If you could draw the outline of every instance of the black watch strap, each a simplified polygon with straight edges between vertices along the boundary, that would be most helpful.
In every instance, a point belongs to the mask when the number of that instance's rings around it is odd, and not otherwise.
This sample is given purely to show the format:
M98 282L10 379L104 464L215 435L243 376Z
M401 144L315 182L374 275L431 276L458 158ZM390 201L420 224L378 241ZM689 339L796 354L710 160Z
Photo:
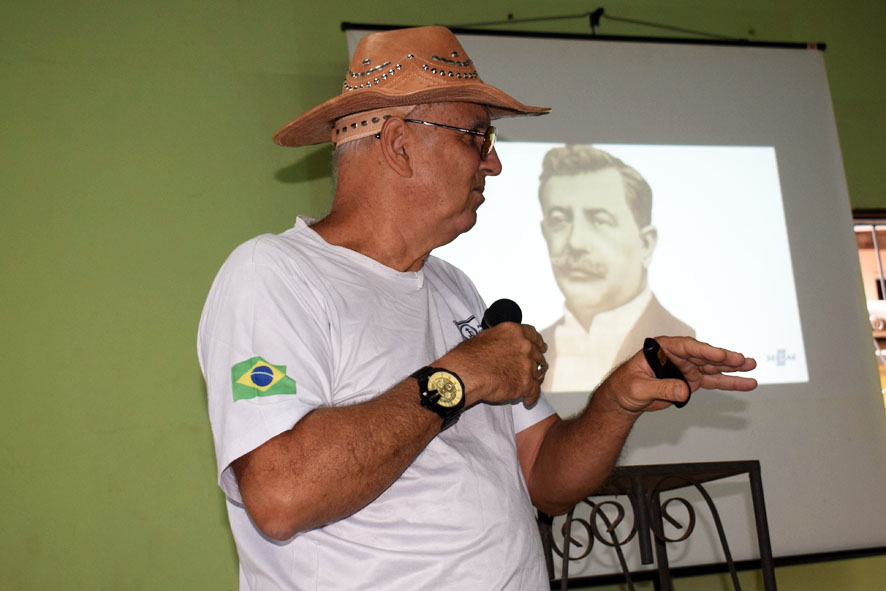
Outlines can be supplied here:
M453 372L445 369L426 366L410 375L418 381L421 405L434 412L443 418L442 431L456 423L464 406L464 385L459 376ZM430 383L433 375L436 385ZM438 390L438 386L444 390Z

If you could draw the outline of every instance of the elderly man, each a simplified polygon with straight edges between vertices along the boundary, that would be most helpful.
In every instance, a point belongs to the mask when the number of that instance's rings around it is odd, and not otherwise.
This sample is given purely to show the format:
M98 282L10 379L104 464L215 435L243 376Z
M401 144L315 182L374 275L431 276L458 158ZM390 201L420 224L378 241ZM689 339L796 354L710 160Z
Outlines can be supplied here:
M550 366L543 388L547 392L574 392L591 390L617 365L635 353L649 335L695 336L695 331L666 310L649 288L647 276L659 235L651 219L652 189L637 171L609 153L589 145L568 145L550 149L543 159L539 193L543 217L541 228L547 244L555 278L565 297L565 313L560 319L540 333L549 346Z
M546 589L548 584L532 505L551 513L562 512L593 489L610 470L630 428L642 412L664 408L690 395L682 381L656 380L641 355L630 360L595 392L582 416L562 421L539 394L545 371L545 344L533 327L508 322L480 331L484 304L467 277L429 253L474 226L487 178L502 171L494 147L493 117L543 113L482 82L463 48L447 29L434 27L370 34L357 46L341 95L309 111L279 131L274 139L284 145L336 142L337 184L330 214L318 222L300 217L292 230L251 240L233 251L214 282L201 319L198 347L208 391L219 474L239 555L241 589ZM694 387L751 389L754 380L720 374L753 367L752 359L687 339L661 342Z

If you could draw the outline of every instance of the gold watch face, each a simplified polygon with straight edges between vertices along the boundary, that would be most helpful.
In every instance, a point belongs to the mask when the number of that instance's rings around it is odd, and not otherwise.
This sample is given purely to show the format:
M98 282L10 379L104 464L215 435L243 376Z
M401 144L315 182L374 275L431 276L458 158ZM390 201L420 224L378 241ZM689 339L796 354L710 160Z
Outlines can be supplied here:
M437 391L440 396L436 403L437 405L449 408L454 407L462 401L463 393L463 389L457 378L445 371L439 371L434 373L429 377L428 384L428 389Z

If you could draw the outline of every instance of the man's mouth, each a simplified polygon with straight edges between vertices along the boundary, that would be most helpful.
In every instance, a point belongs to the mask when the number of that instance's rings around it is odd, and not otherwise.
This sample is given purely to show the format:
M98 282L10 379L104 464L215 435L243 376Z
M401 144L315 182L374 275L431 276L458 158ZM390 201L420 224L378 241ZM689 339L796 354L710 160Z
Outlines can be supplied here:
M556 265L558 274L568 279L578 281L598 281L606 278L606 270L603 265L590 263L577 265L571 264L564 264Z

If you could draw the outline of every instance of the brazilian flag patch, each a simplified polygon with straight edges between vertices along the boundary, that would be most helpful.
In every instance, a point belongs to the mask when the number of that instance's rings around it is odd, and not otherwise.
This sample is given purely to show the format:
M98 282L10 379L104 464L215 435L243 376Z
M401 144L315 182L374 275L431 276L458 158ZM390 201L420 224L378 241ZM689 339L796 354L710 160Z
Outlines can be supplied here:
M286 366L280 365L273 365L267 362L262 358L257 356L236 364L232 368L232 388L234 401L255 398L255 397L288 394L292 395L296 394L296 382L286 375Z

